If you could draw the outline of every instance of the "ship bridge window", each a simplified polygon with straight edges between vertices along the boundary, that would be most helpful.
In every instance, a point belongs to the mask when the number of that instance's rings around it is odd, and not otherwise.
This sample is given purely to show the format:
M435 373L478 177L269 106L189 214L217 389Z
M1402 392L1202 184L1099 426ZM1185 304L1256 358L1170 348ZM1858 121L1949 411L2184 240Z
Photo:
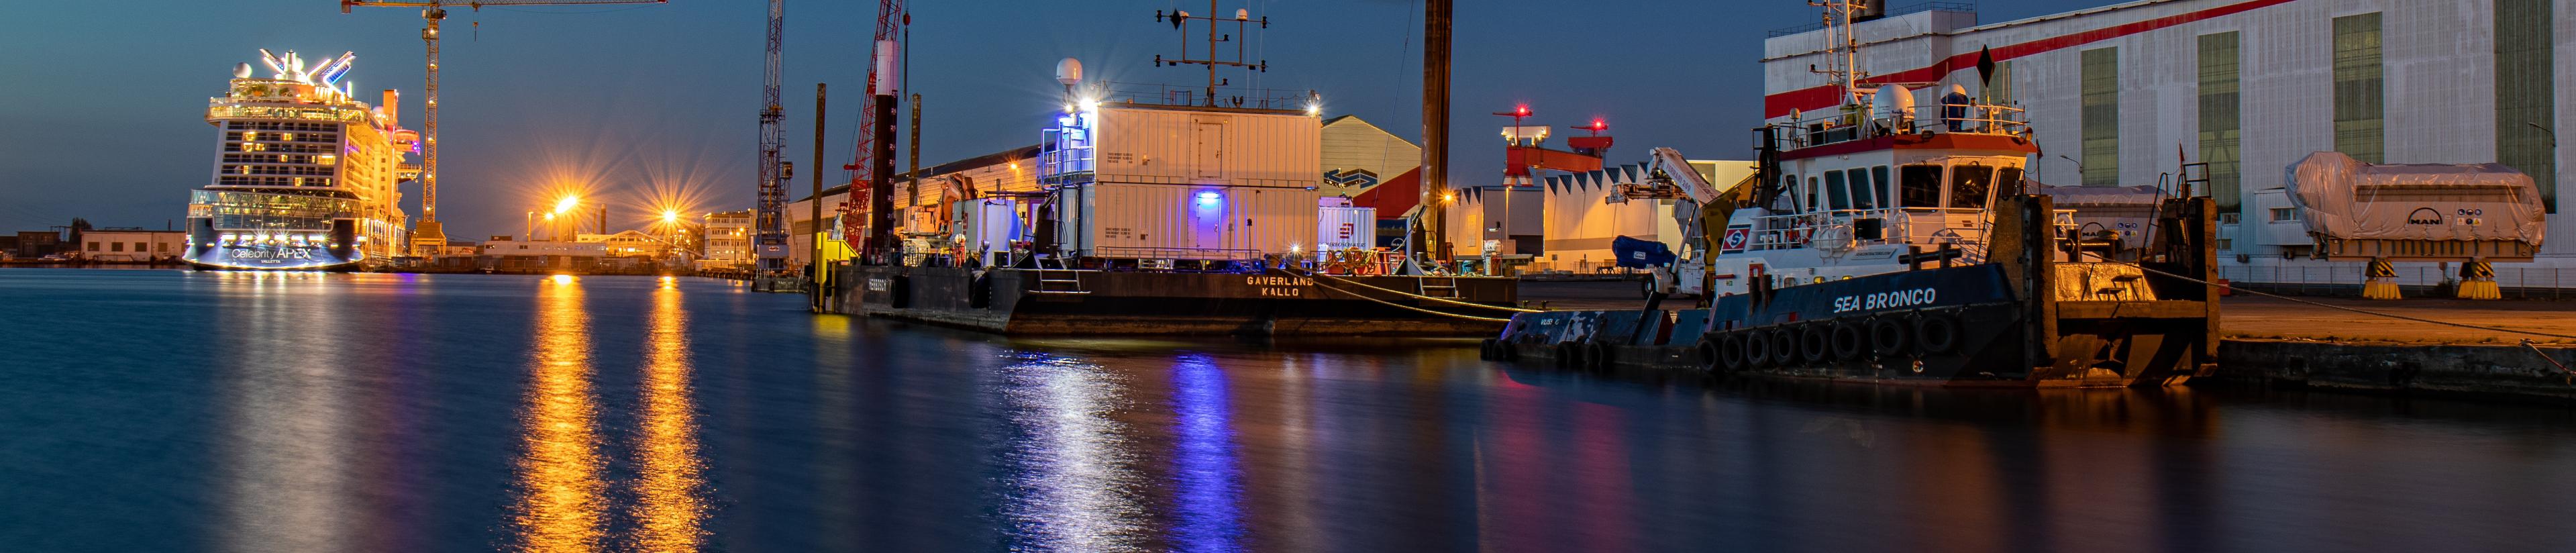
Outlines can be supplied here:
M2023 181L2024 169L2017 167L2002 167L1997 172L1996 182L2006 190L2015 191L2016 194L2025 188Z
M1820 186L1819 178L1815 176L1808 176L1806 182L1806 188L1804 196L1805 200L1804 206L1810 211L1818 209L1821 205L1818 203Z
M1955 208L1985 208L1992 188L1994 173L1994 167L1973 164L1954 166L1951 170L1951 180L1952 188L1949 206Z
M1912 208L1936 208L1941 206L1941 165L1907 165L1901 167L1899 173L1899 188L1901 207Z
M1852 196L1852 208L1864 210L1877 208L1879 202L1875 199L1868 170L1864 168L1855 168L1847 171L1850 195Z
M1847 190L1846 176L1844 172L1839 170L1825 172L1825 189L1831 210L1847 210L1852 209L1852 202Z
M1871 168L1872 180L1874 195L1877 200L1877 208L1891 208L1896 207L1896 202L1890 191L1891 180L1889 167L1884 165Z

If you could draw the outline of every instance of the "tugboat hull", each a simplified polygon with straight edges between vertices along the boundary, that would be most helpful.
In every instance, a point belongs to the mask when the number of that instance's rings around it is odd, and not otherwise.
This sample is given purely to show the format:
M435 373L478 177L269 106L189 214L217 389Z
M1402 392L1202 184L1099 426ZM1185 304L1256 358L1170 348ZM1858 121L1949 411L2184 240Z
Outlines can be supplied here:
M1486 359L1538 361L1573 369L1639 367L1912 385L2007 387L2109 387L2174 385L2214 369L2217 298L2208 285L2212 206L2203 198L2168 204L2163 262L2057 262L2054 232L2008 224L1998 228L2000 262L1882 274L1721 297L1709 308L1678 311L1582 311L1523 314L1483 348ZM2049 213L2045 197L2016 198L2029 213Z

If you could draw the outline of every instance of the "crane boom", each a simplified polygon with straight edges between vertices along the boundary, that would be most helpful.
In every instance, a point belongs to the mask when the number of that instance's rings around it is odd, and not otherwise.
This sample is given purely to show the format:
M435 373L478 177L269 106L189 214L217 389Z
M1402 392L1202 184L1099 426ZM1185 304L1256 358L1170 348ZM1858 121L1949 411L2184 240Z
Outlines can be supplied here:
M411 248L417 255L434 256L446 243L443 226L437 219L437 178L439 166L439 125L440 23L447 15L445 6L464 6L474 10L487 6L590 5L666 3L668 0L341 0L341 11L346 14L356 7L389 7L420 8L425 24L422 34L426 47L426 58L423 148L422 166L419 179L422 191L422 219L411 234Z
M768 7L765 77L761 110L759 114L759 156L756 181L758 194L755 222L754 248L760 269L767 273L786 270L788 233L785 223L785 177L782 173L783 117L781 92L782 62L783 0L769 0Z
M840 209L845 238L865 236L863 254L881 260L894 243L892 239L891 193L880 189L892 174L891 128L895 87L891 86L896 66L894 48L902 26L908 24L904 0L880 0L871 45L871 61L866 93L871 96L872 106L862 112L853 161L844 168L854 172L849 193ZM865 219L850 216L863 211L870 215Z

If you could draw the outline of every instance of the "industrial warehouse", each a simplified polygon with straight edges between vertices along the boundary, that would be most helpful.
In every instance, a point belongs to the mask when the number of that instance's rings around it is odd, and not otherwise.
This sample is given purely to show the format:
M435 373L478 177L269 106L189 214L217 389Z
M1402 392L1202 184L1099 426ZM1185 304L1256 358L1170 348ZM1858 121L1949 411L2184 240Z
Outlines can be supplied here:
M2404 0L2147 0L2004 22L1981 23L1972 3L1934 2L1901 7L1854 25L1848 38L1821 26L1780 29L1764 42L1765 116L1776 122L1839 104L1834 88L1815 86L1811 68L1830 63L1830 47L1847 40L1857 43L1865 82L1917 83L1919 104L1940 105L1939 92L1955 84L1983 102L2021 108L2037 126L2030 180L2056 187L2132 187L2150 191L2204 185L2219 204L2220 273L2241 284L2359 283L2364 279L2368 259L2324 259L2305 216L2339 207L2296 205L2289 169L2315 152L2340 152L2363 164L2497 165L2527 176L2541 206L2555 216L2557 191L2571 161L2556 145L2556 130L2576 121L2563 107L2576 102L2576 25L2566 1L2549 0L2408 1ZM2525 254L2495 256L2494 278L2505 287L2576 287L2576 245L2561 239ZM2393 267L2394 280L2413 287L2457 279L2465 257L2430 257ZM2459 225L2506 214L2454 210L2432 223ZM2552 216L2546 234L2576 237L2576 219ZM2401 219L2421 206L2378 206ZM1980 57L1991 60L1991 85L1978 77Z

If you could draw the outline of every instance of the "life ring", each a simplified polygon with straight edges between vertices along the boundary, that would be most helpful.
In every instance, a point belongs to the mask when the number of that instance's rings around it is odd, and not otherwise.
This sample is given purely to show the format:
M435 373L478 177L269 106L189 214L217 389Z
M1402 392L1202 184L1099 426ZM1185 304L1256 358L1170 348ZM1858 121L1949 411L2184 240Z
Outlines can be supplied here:
M1772 358L1774 366L1796 366L1798 357L1798 345L1797 335L1788 328L1784 326L1770 329L1767 338L1771 343Z
M1727 372L1733 372L1741 370L1750 366L1747 354L1747 345L1741 332L1729 332L1720 336L1718 342L1718 367Z
M1920 312L1915 320L1913 331L1917 351L1926 355L1949 353L1957 349L1961 340L1959 327L1955 317L1939 312Z
M1772 363L1771 343L1766 334L1759 330L1746 330L1728 334L1729 338L1740 342L1746 358L1745 367L1763 367L1768 366Z
M1798 331L1800 342L1800 360L1810 366L1824 366L1832 361L1831 342L1831 327L1829 323L1808 323L1801 326Z
M1911 348L1911 326L1901 317L1894 315L1887 315L1870 319L1868 336L1871 352L1879 358L1894 358L1908 352Z
M1847 319L1835 321L1831 326L1830 335L1831 348L1834 359L1847 362L1860 360L1869 350L1868 333L1859 322Z

